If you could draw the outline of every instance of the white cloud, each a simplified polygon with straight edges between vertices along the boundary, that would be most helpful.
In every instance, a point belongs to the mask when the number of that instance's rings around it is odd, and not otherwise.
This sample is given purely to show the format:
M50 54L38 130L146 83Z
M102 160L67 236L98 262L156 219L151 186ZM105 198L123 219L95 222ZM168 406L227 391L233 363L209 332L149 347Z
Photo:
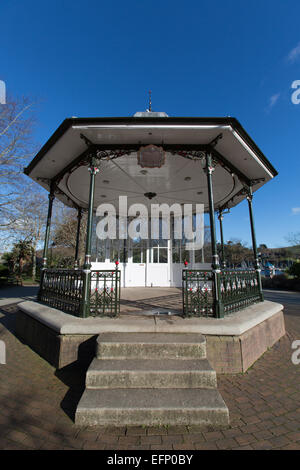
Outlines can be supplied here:
M269 100L269 108L272 108L277 102L280 96L280 93L279 93L272 95Z
M278 93L271 96L268 101L268 105L265 107L264 111L267 113L269 113L271 110L276 104L280 97L281 93Z
M294 63L300 56L300 42L299 42L296 47L293 48L289 53L287 57L287 61L290 63Z
M292 208L292 214L295 215L300 214L300 207L294 207L296 208Z

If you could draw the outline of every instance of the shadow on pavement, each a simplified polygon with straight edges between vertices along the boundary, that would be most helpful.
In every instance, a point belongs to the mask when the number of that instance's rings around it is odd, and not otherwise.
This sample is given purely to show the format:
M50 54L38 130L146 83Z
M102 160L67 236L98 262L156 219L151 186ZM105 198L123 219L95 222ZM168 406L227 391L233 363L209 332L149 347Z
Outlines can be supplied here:
M16 310L16 306L14 303L13 305L9 305L3 306L0 307L0 324L1 324L9 331L13 334L15 335L15 324ZM2 328L1 333L3 334L6 332Z
M0 290L0 305L6 305L5 301L7 301L7 304L19 301L26 300L35 300L38 292L38 286L33 285L29 286L14 286L2 288Z
M70 388L61 402L61 407L64 412L68 415L71 420L75 421L75 414L77 406L82 395L85 389L85 382L86 372L88 368L88 365L81 364L77 362L71 364L55 371L55 376Z

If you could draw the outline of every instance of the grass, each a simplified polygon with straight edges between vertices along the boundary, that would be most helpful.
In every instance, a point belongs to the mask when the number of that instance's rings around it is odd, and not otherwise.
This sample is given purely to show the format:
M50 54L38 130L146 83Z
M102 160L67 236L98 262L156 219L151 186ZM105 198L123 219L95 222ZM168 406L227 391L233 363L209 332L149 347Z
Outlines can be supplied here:
M37 277L34 281L31 276L23 276L22 278L24 286L29 285L35 284L39 284L39 280ZM18 282L13 283L9 282L7 276L0 276L0 287L7 287L17 285L17 283ZM19 286L20 284L20 283L18 284Z
M31 276L22 276L24 285L26 284L30 284L34 283L35 284L40 282L40 279L36 277L34 281Z

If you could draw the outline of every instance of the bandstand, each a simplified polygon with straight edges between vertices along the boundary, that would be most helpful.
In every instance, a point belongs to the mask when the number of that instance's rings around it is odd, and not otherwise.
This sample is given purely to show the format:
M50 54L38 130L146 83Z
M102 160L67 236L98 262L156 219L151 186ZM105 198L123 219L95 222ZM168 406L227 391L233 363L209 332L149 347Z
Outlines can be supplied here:
M16 332L22 340L58 369L79 362L89 366L86 375L86 388L76 409L75 422L80 425L208 425L227 426L230 422L228 409L217 388L216 373L243 373L269 348L285 334L282 305L264 300L256 242L252 204L255 193L278 173L235 118L190 118L168 117L165 113L143 112L128 118L69 118L64 121L25 170L26 174L49 192L49 204L40 285L37 301L20 302L16 322ZM77 240L73 266L68 269L50 269L47 264L53 202L55 198L78 211ZM223 216L246 198L249 208L249 229L252 235L253 263L247 268L230 269L225 256L223 233ZM149 316L136 312L132 316L125 311L123 294L129 287L137 297L141 289L151 292L165 287L178 292L179 316L151 311ZM183 225L186 217L178 210L188 205L193 208L199 204L209 220L209 228L201 227L210 237L204 250L202 244L187 248L187 240L175 236L176 221ZM127 232L136 214L120 209L119 201L125 197L129 207L133 205L149 229L149 214L154 205L178 209L171 216L170 233L161 231L165 222L162 211L156 213L158 230L155 236L145 237L141 233L129 238L120 234ZM104 240L98 237L98 220L103 221L109 208L114 208L118 235ZM87 211L87 227L84 264L80 266L79 255L80 226L83 211ZM220 225L220 250L216 238L217 221ZM192 209L192 221L197 222L198 212ZM226 215L226 223L230 223L230 215Z
M115 315L119 313L120 289L128 287L183 287L183 314L189 315L222 317L226 314L263 300L252 207L253 194L278 173L235 118L169 118L165 113L143 112L128 118L71 118L65 120L25 170L27 175L49 191L49 205L39 300L68 313L84 317L91 315ZM150 204L203 204L205 212L209 214L211 254L205 258L203 250L187 251L183 242L170 238L123 240L98 240L95 236L95 210L101 203L116 205L120 196L127 196L128 204L143 204L150 208ZM74 258L74 270L48 269L47 261L52 209L54 198L78 210L77 246ZM249 228L252 234L253 266L248 269L228 269L224 255L223 215L246 198L249 203ZM82 211L88 211L87 239L84 266L78 264L78 246ZM216 238L216 216L220 224L221 253L218 253Z

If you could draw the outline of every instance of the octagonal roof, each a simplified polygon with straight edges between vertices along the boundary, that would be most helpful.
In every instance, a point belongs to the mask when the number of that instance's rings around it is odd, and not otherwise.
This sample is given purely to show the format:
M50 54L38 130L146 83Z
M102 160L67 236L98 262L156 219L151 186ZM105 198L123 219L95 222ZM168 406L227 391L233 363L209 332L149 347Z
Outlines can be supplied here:
M242 190L245 185L251 185L254 192L278 173L235 118L171 117L141 113L141 117L99 118L67 118L58 128L24 171L27 175L49 191L51 183L55 183L56 197L69 206L88 208L89 174L85 165L87 157L92 149L96 149L100 164L100 171L96 176L95 199L95 207L104 202L116 204L120 195L127 195L130 202L151 203L144 195L150 191L156 195L151 202L162 203L203 203L207 211L208 203L206 176L203 170L203 152L210 150L216 164L213 179L215 209L234 207L246 197ZM138 164L137 153L140 147L151 144L159 146L165 150L165 162L161 168L143 168Z

